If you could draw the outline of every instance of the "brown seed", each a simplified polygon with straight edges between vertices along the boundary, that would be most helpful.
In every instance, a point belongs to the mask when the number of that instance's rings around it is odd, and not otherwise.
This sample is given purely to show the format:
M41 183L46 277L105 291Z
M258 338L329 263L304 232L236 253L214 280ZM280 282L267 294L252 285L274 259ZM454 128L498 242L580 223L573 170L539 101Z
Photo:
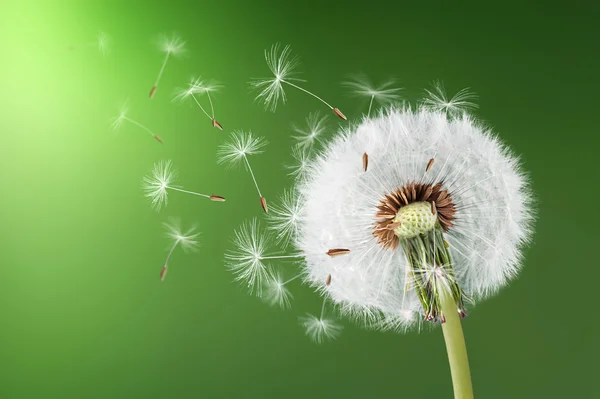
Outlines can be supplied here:
M163 141L161 137L157 135L153 135L154 139L160 143L161 143L162 145Z
M157 89L157 87L155 86L153 86L149 94L149 98L152 99L154 96Z
M339 117L344 120L347 120L346 116L337 108L332 108L333 112Z
M267 201L266 200L264 197L260 197L260 202L263 209L265 213L268 213Z
M225 200L225 198L221 196L215 195L211 195L209 198L213 201L224 202Z
M436 206L436 205L435 201L432 201L431 204L431 211L433 215L435 215L437 211Z
M163 281L164 281L164 280L166 276L167 270L167 266L165 265L162 269L160 275L160 280Z
M363 168L366 173L368 166L368 154L365 152L362 157L363 167Z
M331 283L331 275L330 273L327 277L327 278L325 282L325 283L328 287Z
M213 118L212 121L212 125L220 130L223 130L223 128L221 124Z
M399 220L398 222L392 223L387 226L387 229L390 230L394 230L399 227L401 226L401 222Z
M431 158L428 163L426 168L426 172L428 172L431 168L433 166L435 158Z
M337 249L332 249L328 250L326 254L331 257L347 254L351 251L349 249L345 249L335 248Z

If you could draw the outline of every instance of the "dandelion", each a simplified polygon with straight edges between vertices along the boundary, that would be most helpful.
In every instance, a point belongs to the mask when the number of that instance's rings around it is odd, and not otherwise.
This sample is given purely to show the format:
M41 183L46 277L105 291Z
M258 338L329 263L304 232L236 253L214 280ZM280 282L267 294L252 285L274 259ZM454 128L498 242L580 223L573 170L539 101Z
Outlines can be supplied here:
M111 128L116 131L118 131L126 121L138 127L148 134L161 144L163 143L163 139L148 128L144 125L134 120L127 116L128 112L128 107L125 103L121 108L119 115L113 118L111 124Z
M151 173L143 178L142 185L146 197L150 199L152 207L158 211L168 203L168 191L170 190L203 197L215 202L224 202L226 198L216 195L209 195L186 190L180 187L174 185L177 173L173 166L171 160L160 161L153 166Z
M325 124L327 120L327 116L322 116L317 112L312 112L306 119L306 127L291 126L297 135L292 137L297 140L300 147L307 149L311 149L315 143L321 143L321 137L325 129Z
M349 80L341 84L350 89L352 94L358 97L367 97L369 100L369 106L367 114L369 118L374 101L382 105L387 105L400 99L399 92L404 89L394 86L396 82L392 79L384 82L377 86L373 85L368 77L363 74L356 74L358 75L351 76Z
M265 213L268 212L266 199L262 195L254 174L253 170L248 160L248 156L263 153L262 149L269 143L262 137L255 137L252 132L238 131L234 131L231 135L231 140L218 147L217 155L219 164L225 164L234 165L243 162L250 173L259 196L261 205Z
M168 61L171 56L175 57L185 52L185 42L181 38L174 34L170 37L166 36L162 36L159 40L159 48L161 52L165 54L165 56L154 85L150 91L149 96L151 99L153 98L164 71L165 68Z
M459 117L470 110L478 108L478 104L471 101L477 99L477 95L469 91L469 88L465 88L457 92L453 97L449 99L446 93L442 83L438 81L432 84L432 90L425 90L426 96L423 102L423 106L428 109L435 112L443 112L452 117Z
M193 78L189 81L187 89L178 89L173 101L183 101L189 98L192 98L201 110L211 121L212 125L220 130L224 130L222 126L215 118L214 107L210 93L218 90L221 86L215 83L210 83L203 81L199 78ZM196 95L202 95L206 93L210 106L210 113L201 105Z
M447 118L448 109L432 110L429 103L416 108L407 105L390 109L376 117L367 118L355 127L341 130L322 152L310 161L305 178L296 183L295 191L302 200L300 208L288 213L287 218L296 218L294 249L304 260L302 264L305 280L334 303L341 313L369 328L404 331L440 321L446 342L456 397L472 398L471 380L460 318L466 317L469 304L493 295L517 275L521 266L521 249L530 240L534 215L529 184L517 158L494 134L467 114L454 118ZM308 335L318 338L327 327L314 317L303 320ZM364 148L368 148L368 174L364 170ZM281 235L287 233L288 225L278 220Z
M289 255L282 255L275 253L267 254L268 249L271 237L267 232L263 232L257 219L253 219L243 224L239 229L235 231L233 242L235 249L226 252L225 256L227 268L235 275L235 280L247 286L250 293L255 293L259 296L262 296L265 282L270 282L269 278L274 278L270 274L268 266L266 262L277 260L290 260L299 259L299 255L295 254Z
M259 91L256 100L260 99L264 102L266 109L270 110L274 112L279 101L286 102L286 95L284 90L282 84L286 84L310 95L324 104L342 119L347 120L343 113L337 108L333 107L324 100L311 92L293 83L294 82L305 82L304 80L292 77L297 73L293 70L299 65L299 58L296 56L291 56L291 51L290 46L286 46L280 51L279 44L274 44L269 51L265 50L265 60L273 76L269 78L254 79L250 86Z
M192 250L194 250L200 245L198 240L200 233L195 232L195 227L193 226L185 231L181 229L179 221L173 218L170 222L164 224L167 231L166 236L172 240L172 246L171 246L160 274L161 281L164 281L167 273L169 261L175 249L178 245L186 252Z
M324 316L326 302L326 298L323 302L320 316L318 317L309 313L304 317L299 318L300 324L304 327L306 336L309 336L312 341L318 344L323 343L328 340L332 340L338 337L341 333L343 326L331 319Z

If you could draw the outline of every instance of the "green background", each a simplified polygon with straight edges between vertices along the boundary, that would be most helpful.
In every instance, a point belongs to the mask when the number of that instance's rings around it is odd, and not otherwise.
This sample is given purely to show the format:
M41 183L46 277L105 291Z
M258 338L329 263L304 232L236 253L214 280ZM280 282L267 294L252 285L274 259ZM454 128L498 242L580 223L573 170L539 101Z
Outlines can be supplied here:
M431 80L442 79L450 94L467 85L480 95L478 116L491 125L522 157L531 175L540 210L534 244L526 251L525 266L519 278L497 296L478 305L464 323L476 396L480 398L600 398L596 374L599 369L598 262L598 72L600 68L598 7L507 4L501 6L399 3L261 2L87 2L2 2L0 9L0 234L0 398L448 398L452 390L441 329L403 335L365 331L346 322L342 337L328 345L313 345L304 335L296 317L319 310L320 299L307 288L293 283L294 307L285 313L245 294L222 264L232 231L244 220L263 216L250 177L243 169L228 170L216 165L215 149L232 129L250 129L271 141L264 154L251 158L264 195L272 201L291 183L283 164L290 163L291 123L301 123L310 111L327 110L300 91L286 90L290 101L273 115L254 102L247 83L251 78L269 75L261 53L274 42L288 43L301 58L304 84L356 119L365 109L365 102L349 97L340 83L348 73L363 71L376 81L397 76L408 100L417 101ZM156 214L141 192L140 180L159 159L173 159L185 188L224 195L229 201L220 204L189 196L172 194L167 208ZM217 116L226 131L218 132L193 104L171 104L173 89L184 84L192 74L217 79L226 86L215 98ZM168 244L161 225L170 216L180 216L185 224L196 223L203 234L203 247L195 254L174 253L168 278L161 283L158 277ZM177 31L187 42L188 56L170 61L154 100L146 98L163 58L152 41L158 33ZM118 135L109 129L110 119L128 97L132 116L165 138L162 146L127 123ZM105 58L90 44L101 29L111 36L110 50ZM329 133L339 124L331 115Z

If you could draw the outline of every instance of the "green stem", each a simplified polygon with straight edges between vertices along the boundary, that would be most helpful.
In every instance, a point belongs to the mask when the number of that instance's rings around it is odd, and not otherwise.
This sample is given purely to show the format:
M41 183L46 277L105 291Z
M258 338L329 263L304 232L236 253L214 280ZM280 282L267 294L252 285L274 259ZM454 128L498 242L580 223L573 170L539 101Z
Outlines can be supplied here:
M442 313L445 318L445 323L442 324L442 328L446 345L451 373L455 399L473 399L473 392L468 359L466 347L460 319L456 303L451 293L442 288L441 303Z

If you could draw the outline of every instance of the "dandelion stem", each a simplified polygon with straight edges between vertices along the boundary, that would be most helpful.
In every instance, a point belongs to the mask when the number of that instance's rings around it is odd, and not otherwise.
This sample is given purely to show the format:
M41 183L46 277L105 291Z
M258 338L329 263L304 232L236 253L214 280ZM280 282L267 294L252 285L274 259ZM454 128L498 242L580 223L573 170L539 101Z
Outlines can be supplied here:
M255 185L258 193L261 198L262 198L262 195L259 188L256 180L252 169L246 155L244 153L244 159L247 166L250 172Z
M154 137L155 135L152 131L145 126L126 116L121 117L144 130L152 136Z
M301 276L301 274L299 274L285 281L282 285L286 285L291 282L295 280Z
M211 108L212 119L214 119L214 108L212 100L210 96L210 92L208 91L206 91L207 97L208 97Z
M376 96L372 95L370 101L368 111L367 117L370 117L370 113L372 108L372 106L374 99L374 97Z
M195 94L191 94L192 97L200 108L209 119L213 119L206 111L202 105L199 102L194 95ZM212 103L211 104L212 106Z
M323 303L321 311L320 317L321 321L323 319L325 307L327 298L325 297L323 301Z
M285 80L281 79L281 82L285 83L302 91L312 96L320 101L326 105L331 109L333 110L334 108L324 100L316 95L305 89Z
M161 67L154 86L157 87L161 78L168 60L170 55L170 54L169 50L166 54L165 58Z
M168 262L174 250L179 243L180 240L178 239L176 239L174 243L169 252L165 261L164 267L167 268L168 266Z
M286 255L276 256L278 255L272 256L263 256L259 259L263 260L282 259L284 259L299 258L303 256L299 254L295 255Z
M446 322L442 324L442 328L446 345L451 373L455 399L473 399L473 392L468 359L466 347L460 318L458 313L457 306L451 293L444 289L441 298L441 305L443 314Z
M210 198L210 196L208 195L190 191L182 189L176 188L169 186L167 188L172 190L195 195L207 198Z

